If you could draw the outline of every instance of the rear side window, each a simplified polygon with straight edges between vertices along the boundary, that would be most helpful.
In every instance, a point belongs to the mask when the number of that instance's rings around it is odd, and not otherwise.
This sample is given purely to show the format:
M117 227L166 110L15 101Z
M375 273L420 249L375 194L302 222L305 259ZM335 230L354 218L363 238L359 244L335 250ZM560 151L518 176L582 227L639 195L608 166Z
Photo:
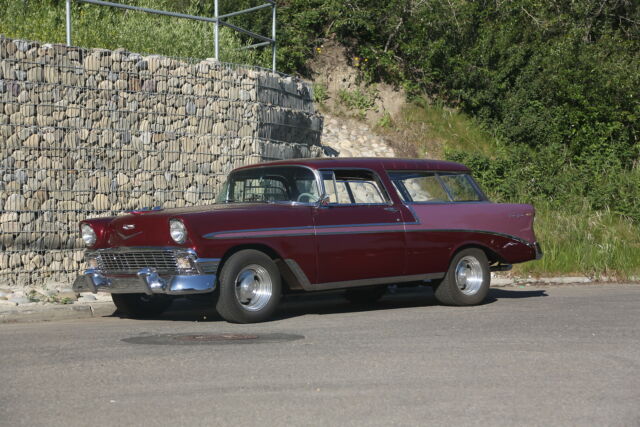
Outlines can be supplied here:
M440 174L439 176L451 196L453 201L479 201L483 199L474 186L469 175L465 174Z
M419 172L390 171L389 175L397 191L405 202L431 202L435 203L442 202L459 202L480 201L484 200L484 197L471 177L467 174L453 173Z
M375 174L366 170L325 170L321 172L326 195L329 197L329 202L333 204L384 204L388 202L388 198Z

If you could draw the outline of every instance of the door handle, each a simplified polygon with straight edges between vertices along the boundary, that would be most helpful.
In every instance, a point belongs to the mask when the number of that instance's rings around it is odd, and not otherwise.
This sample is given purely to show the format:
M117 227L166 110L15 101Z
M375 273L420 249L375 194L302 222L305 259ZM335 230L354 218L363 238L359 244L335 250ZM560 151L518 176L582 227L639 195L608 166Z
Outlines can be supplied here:
M400 211L397 208L393 207L387 207L383 209L386 211L391 212L392 212L396 213Z

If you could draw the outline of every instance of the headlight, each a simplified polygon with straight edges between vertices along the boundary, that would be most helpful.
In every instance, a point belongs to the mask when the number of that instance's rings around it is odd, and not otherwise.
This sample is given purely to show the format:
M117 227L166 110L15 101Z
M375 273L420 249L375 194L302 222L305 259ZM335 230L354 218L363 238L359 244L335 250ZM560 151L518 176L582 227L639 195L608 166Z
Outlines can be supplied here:
M81 227L81 233L82 239L87 247L91 247L92 246L96 243L97 237L95 232L92 227L88 224L82 224Z
M176 243L181 244L185 242L187 238L187 232L185 227L182 221L177 219L172 219L174 220L170 220L170 233L171 237Z

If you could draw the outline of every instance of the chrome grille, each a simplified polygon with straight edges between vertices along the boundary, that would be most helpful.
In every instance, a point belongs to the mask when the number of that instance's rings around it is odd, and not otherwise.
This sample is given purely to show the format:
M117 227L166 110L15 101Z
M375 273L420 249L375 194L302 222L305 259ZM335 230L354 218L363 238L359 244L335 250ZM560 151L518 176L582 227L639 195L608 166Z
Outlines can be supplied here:
M144 268L154 268L160 273L175 273L178 271L176 263L176 257L174 252L170 250L148 250L144 251L128 251L124 252L112 251L100 251L97 255L99 269L108 274L134 274Z

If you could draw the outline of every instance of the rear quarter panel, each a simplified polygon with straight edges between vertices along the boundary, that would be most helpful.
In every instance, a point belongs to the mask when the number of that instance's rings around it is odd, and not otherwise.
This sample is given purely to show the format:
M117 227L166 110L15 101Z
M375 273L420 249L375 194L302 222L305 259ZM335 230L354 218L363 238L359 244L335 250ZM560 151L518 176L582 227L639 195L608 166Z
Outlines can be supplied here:
M408 222L405 228L407 241L407 265L411 274L417 274L423 271L430 272L443 272L447 270L450 260L456 251L465 246L479 246L487 248L496 254L500 261L508 263L516 263L535 259L533 223L534 209L531 205L508 204L499 204L488 202L473 203L411 204L409 208L416 219L415 223Z

